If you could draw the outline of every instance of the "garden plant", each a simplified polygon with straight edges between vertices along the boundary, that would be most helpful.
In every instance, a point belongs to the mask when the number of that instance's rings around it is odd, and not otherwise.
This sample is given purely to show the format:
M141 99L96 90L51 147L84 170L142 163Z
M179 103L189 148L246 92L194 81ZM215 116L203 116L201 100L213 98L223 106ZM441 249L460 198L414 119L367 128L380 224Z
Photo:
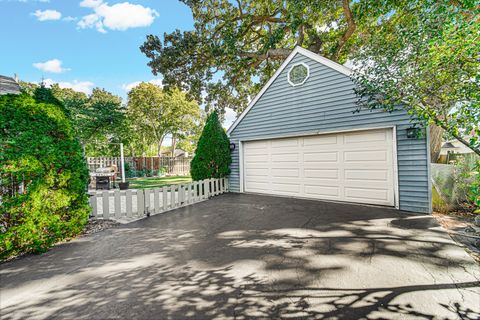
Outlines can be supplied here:
M24 252L43 252L56 242L79 234L88 220L89 210L87 194L88 171L80 143L76 136L70 120L61 105L41 102L26 94L0 96L0 197L0 258L4 258Z

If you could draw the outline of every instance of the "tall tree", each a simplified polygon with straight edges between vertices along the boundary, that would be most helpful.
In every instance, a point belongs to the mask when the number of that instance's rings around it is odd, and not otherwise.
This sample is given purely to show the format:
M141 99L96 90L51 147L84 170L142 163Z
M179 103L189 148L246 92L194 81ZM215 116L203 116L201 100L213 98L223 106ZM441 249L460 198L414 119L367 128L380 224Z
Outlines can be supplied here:
M188 99L185 93L177 89L173 89L168 92L164 92L159 86L152 84L143 82L129 92L128 99L127 117L138 139L145 144L149 145L153 143L157 143L157 153L161 156L161 148L165 137L169 134L177 134L181 132L188 131L193 126L200 116L200 109L197 103Z
M410 2L402 10L403 14L395 17L395 23L382 23L377 33L369 35L367 44L355 57L356 70L355 75L360 101L360 107L371 109L384 109L391 111L401 104L412 116L412 120L417 121L424 125L434 125L444 130L449 135L454 137L480 155L480 61L479 57L480 47L480 4L470 1L431 1Z
M207 116L205 112L202 112L200 119L189 131L185 131L183 134L179 135L178 148L183 150L192 154L194 153L196 148L203 129L205 125L206 118Z
M218 117L218 113L214 110L208 117L199 140L195 155L191 162L191 176L194 181L212 178L221 178L227 176L230 171L231 158L230 154L229 141L224 129L222 127Z
M121 98L103 89L95 88L90 95L67 88L61 88L58 84L54 84L49 88L33 83L20 82L23 91L33 96L39 101L61 105L72 122L75 132L86 152L90 155L102 154L103 155L110 153L112 146L108 144L110 141L124 139L124 108L122 104Z
M212 107L222 111L226 106L241 112L249 100L270 77L295 46L302 46L340 63L344 63L352 53L357 51L363 46L365 36L374 32L378 27L380 21L396 17L401 7L409 0L387 0L383 1L363 0L354 1L346 0L325 0L321 1L301 0L273 0L269 1L243 0L230 1L226 0L182 0L190 7L195 21L194 30L182 32L178 30L168 34L164 34L163 41L156 35L148 35L140 50L150 59L149 65L154 74L162 73L165 88L177 87L189 92L199 101L206 103L207 109Z

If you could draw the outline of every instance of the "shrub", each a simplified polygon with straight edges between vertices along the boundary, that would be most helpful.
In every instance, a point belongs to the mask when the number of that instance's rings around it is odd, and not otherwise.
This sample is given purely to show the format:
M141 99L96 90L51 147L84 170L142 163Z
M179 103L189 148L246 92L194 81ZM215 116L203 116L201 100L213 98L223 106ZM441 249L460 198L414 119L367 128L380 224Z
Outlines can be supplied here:
M478 173L480 166L480 160L476 160L475 158L457 157L453 177L455 183L455 187L457 206L471 212L478 211L480 203L479 189L480 181L479 182L480 177Z
M474 213L479 214L480 214L480 160L477 160L475 164L474 170L473 172L474 178L472 182L469 187L469 189L467 195L468 199L471 204Z
M191 175L193 180L200 180L212 178L221 178L227 176L230 171L229 166L231 162L230 150L229 146L230 144L227 136L219 121L217 112L213 112L208 117L202 133L199 139L195 155L191 162Z
M88 180L88 171L81 147L75 136L70 122L61 106L54 104L36 102L31 96L23 95L0 95L0 173L1 177L0 236L0 259L22 252L42 252L58 241L75 235L81 232L89 214L88 198L86 192Z

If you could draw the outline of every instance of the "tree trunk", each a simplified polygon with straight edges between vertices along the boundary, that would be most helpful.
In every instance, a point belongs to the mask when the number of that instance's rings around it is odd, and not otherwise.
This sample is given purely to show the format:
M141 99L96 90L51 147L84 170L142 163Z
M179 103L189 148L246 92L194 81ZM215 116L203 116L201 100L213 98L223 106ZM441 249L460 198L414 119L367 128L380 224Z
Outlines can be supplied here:
M158 148L157 153L160 158L161 156L161 147L163 143L163 136L158 142Z
M431 163L436 163L440 157L440 153L442 144L442 139L444 131L441 127L435 125L431 125L430 128L430 151Z
M175 157L175 151L177 142L176 140L176 136L172 134L172 157Z

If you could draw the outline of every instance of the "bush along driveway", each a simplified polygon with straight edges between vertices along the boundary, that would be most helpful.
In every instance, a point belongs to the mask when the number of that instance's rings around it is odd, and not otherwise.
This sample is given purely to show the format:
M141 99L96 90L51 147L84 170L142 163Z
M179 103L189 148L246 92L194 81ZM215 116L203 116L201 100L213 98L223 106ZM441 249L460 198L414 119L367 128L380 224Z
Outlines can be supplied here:
M3 319L37 318L42 319L116 319L251 319L260 318L352 319L476 319L480 316L479 293L480 268L463 249L455 244L432 217L424 215L408 215L392 209L242 194L225 194L212 199L97 233L56 247L45 254L37 256L32 255L1 265L1 287L0 305Z

